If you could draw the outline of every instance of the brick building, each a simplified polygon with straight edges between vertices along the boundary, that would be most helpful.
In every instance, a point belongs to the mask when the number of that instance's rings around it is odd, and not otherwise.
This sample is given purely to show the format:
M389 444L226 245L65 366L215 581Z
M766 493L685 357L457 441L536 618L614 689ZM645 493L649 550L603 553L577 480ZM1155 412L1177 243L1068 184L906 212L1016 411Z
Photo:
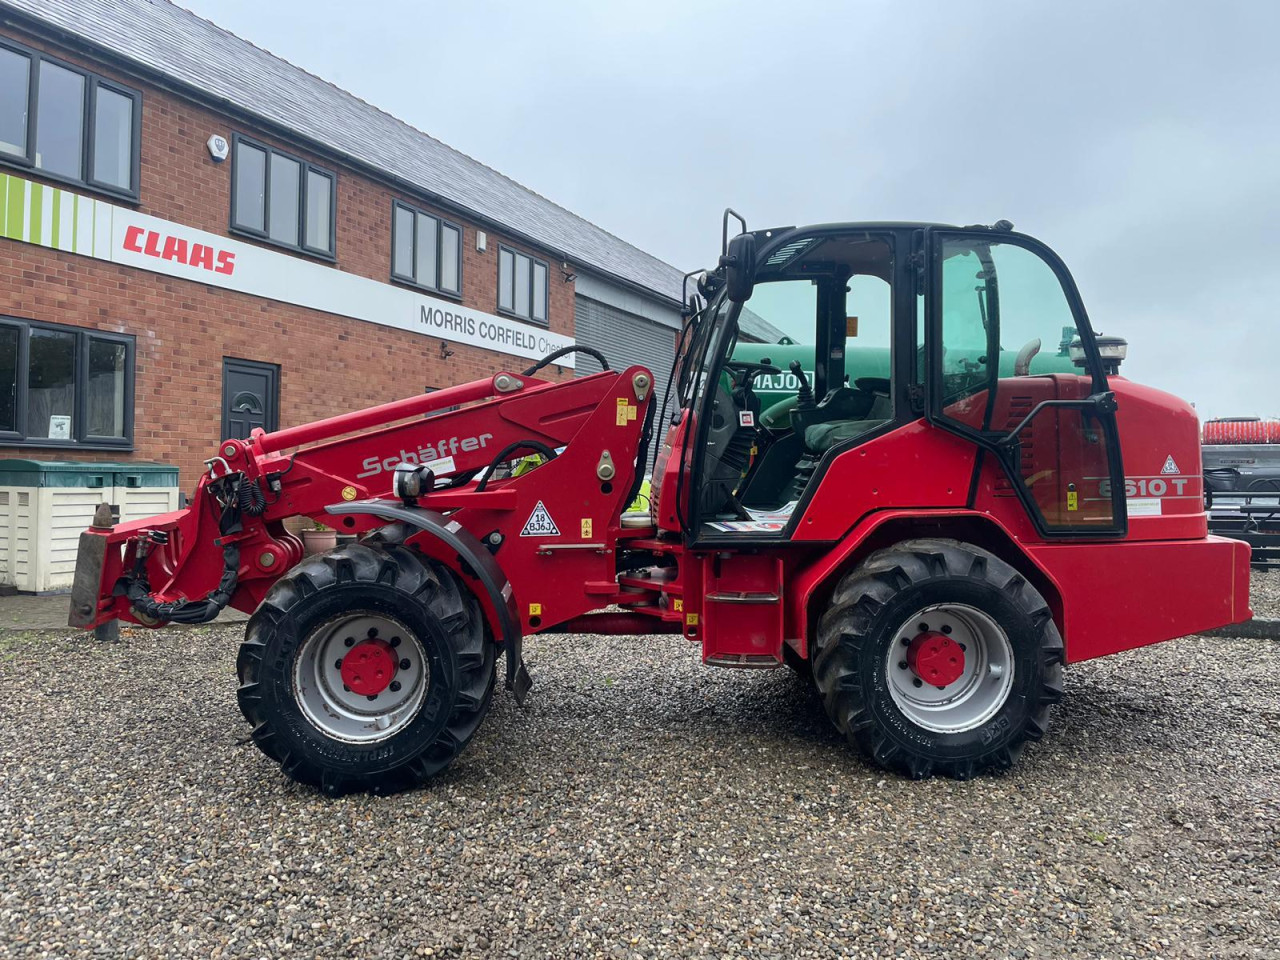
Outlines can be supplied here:
M189 489L220 437L305 422L509 369L576 340L602 348L614 363L644 362L665 373L679 323L680 271L352 96L164 0L0 0L0 457L163 461L179 465L182 488ZM572 377L572 357L549 375Z

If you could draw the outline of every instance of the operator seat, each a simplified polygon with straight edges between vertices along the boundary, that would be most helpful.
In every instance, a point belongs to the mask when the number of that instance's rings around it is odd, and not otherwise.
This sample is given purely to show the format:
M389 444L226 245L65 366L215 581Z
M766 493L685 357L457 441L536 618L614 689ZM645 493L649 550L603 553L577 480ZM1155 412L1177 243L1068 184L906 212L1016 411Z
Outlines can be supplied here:
M876 418L835 421L809 426L804 433L804 443L807 450L815 454L821 455L835 445L862 435L871 431L888 422L890 418L886 417Z
M808 425L803 430L804 446L808 452L820 456L833 446L871 431L889 421L892 416L892 405L888 396L873 392L865 387L855 390L841 386L825 399L819 408L836 406L830 402L842 393L851 395L859 400L844 416Z

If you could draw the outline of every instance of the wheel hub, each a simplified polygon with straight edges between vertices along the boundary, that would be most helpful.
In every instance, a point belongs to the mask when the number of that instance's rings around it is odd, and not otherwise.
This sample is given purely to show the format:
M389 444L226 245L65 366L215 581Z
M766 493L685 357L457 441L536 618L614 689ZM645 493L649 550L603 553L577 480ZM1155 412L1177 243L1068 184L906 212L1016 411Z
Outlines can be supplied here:
M398 658L389 642L379 638L369 638L352 647L343 659L340 670L343 683L355 693L365 696L376 696L386 690L393 680L397 671Z
M963 603L943 603L926 606L903 620L895 642L886 645L885 666L890 696L908 721L930 732L952 734L980 728L999 712L1010 694L1014 672L1013 646L1003 628L986 612Z
M316 627L303 641L293 663L293 685L296 702L307 719L325 735L346 742L369 743L391 738L412 723L425 701L431 680L425 645L409 627L399 620L371 611L355 610L341 613Z
M915 636L908 647L907 662L912 673L926 683L939 688L945 688L963 676L965 666L965 654L961 646L945 634L934 631L924 631Z

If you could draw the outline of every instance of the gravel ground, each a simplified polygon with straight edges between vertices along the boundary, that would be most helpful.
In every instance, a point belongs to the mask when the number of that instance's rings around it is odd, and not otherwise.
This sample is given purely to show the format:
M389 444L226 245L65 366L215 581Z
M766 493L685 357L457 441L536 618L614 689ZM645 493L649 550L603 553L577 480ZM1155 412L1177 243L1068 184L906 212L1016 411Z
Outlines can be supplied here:
M965 782L906 782L868 767L836 740L810 691L787 671L745 674L704 669L681 638L539 638L528 644L537 689L524 711L503 694L471 747L433 788L385 799L357 796L334 802L290 783L249 744L235 704L231 669L238 627L127 633L119 645L95 645L51 633L0 637L0 953L7 956L770 957L1280 957L1280 691L1280 643L1190 638L1072 668L1053 730L1012 773Z
M1255 571L1251 573L1250 584L1251 605L1256 619L1280 619L1280 571Z

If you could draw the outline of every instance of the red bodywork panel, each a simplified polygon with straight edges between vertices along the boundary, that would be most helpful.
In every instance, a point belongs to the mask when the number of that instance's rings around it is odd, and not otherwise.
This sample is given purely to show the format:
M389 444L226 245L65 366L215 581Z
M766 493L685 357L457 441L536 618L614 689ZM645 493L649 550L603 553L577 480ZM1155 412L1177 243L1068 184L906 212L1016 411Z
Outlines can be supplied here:
M785 576L788 586L785 639L805 657L812 628L825 606L824 598L841 574L869 551L912 536L958 536L991 550L1021 569L1048 601L1065 642L1068 661L1077 662L1249 619L1248 590L1250 549L1244 542L1209 536L1190 540L1109 542L1104 551L1098 542L1037 543L1029 522L1008 526L991 512L963 509L930 511L884 511L869 515L831 551L811 558L797 558Z
M800 519L794 535L798 540L835 541L844 537L868 514L887 509L901 510L963 507L967 500L977 449L972 443L920 420L850 449L834 459Z
M680 422L666 427L665 434L657 439L660 444L654 466L651 483L651 519L659 531L675 535L682 534L681 514L687 516L689 497L688 483L690 470L687 457L682 459L680 453L690 435L692 418L686 414L680 418Z
M1059 628L1065 638L1068 662L1082 661L1246 620L1253 616L1248 604L1250 548L1241 541L1209 537L1189 541L1120 542L1102 551L1095 545L1027 545L1028 556L1053 582L1060 594Z

